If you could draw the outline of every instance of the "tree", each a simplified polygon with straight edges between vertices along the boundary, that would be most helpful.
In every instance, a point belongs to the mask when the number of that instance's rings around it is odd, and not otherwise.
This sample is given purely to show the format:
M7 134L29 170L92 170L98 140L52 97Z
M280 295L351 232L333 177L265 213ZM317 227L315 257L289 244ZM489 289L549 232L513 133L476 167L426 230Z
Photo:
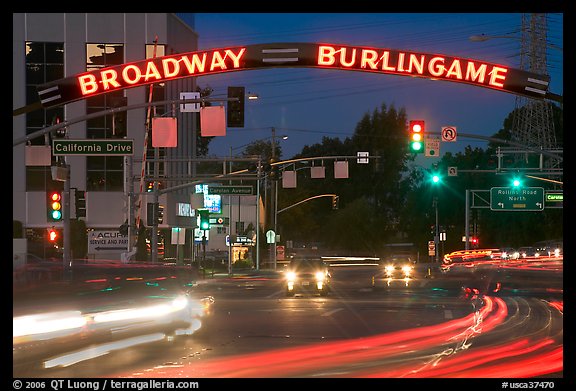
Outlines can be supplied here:
M307 169L299 176L298 189L280 192L279 205L288 205L311 196L327 193L339 194L341 209L335 212L329 207L328 202L311 202L294 209L280 220L284 237L300 238L304 241L323 241L333 247L345 243L358 250L363 249L367 252L374 253L374 245L383 246L387 240L394 240L400 228L400 216L404 206L405 195L410 189L411 178L406 176L406 161L412 158L407 154L406 127L406 115L404 110L397 110L392 106L388 107L383 104L380 108L365 114L358 124L352 137L343 139L324 137L322 143L304 147L301 153L293 158L328 156L355 156L358 151L366 151L371 156L379 156L378 160L373 160L367 165L356 164L355 160L349 162L349 179L334 179L332 163L321 162L326 166L326 178L321 180L310 178ZM367 240L371 236L361 235L352 244L350 239L343 241L341 235L343 227L359 227L364 224L374 240ZM369 208L366 217L345 211L347 205L354 205L354 208ZM347 216L344 225L340 222L327 223L343 215ZM339 227L340 231L332 231L333 227ZM332 240L335 234L341 240Z

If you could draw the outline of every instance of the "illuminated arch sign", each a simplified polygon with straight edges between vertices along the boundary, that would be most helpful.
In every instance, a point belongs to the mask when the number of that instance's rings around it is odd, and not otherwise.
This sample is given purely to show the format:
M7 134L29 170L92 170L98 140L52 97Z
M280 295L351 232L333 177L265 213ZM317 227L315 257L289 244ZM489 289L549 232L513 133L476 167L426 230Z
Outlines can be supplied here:
M38 91L42 105L46 107L60 105L111 91L195 76L201 76L225 72L276 67L305 67L348 70L419 77L463 83L536 98L546 98L549 84L549 77L483 61L435 54L386 49L330 44L308 43L270 43L184 53L172 55L100 69L76 75L39 86Z

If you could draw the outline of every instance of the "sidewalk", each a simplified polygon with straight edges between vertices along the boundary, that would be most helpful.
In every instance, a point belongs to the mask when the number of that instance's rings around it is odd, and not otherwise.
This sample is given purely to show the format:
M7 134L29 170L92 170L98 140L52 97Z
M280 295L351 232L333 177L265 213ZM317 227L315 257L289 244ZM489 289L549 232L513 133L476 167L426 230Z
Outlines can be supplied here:
M222 271L212 273L210 270L206 270L204 278L207 279L226 279L235 278L239 279L244 278L277 278L281 276L282 272L278 270L274 271L275 270L262 269L258 270L254 269L242 269L238 270L233 270L231 274Z

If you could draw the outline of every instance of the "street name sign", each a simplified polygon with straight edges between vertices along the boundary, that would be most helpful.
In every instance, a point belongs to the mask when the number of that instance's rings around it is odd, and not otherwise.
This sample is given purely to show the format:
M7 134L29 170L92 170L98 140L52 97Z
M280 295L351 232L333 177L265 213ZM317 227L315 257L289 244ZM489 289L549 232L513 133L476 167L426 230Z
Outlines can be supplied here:
M54 139L52 143L52 153L54 156L67 155L100 156L112 156L133 155L134 148L132 139Z
M544 189L540 187L526 187L522 188L500 187L493 187L490 191L490 209L494 211L542 211L544 208Z
M213 187L208 187L208 194L213 195L253 195L253 186L215 186Z

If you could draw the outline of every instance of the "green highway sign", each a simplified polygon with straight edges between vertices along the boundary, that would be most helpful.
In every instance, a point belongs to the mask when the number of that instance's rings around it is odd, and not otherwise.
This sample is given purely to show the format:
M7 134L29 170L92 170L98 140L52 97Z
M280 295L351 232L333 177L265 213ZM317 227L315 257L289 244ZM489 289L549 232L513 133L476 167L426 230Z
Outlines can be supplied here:
M134 148L133 144L133 140L129 139L54 139L52 142L52 153L54 156L61 155L73 155L96 156L110 156L133 155Z
M545 196L546 202L563 202L563 192L547 192Z
M493 187L490 191L490 209L494 211L542 211L544 208L544 189L540 187L525 187L521 188L501 187Z
M212 187L208 186L208 194L211 195L253 195L253 186L216 186Z
M549 190L545 192L545 198L546 206L544 207L554 209L563 208L563 191L561 190Z

